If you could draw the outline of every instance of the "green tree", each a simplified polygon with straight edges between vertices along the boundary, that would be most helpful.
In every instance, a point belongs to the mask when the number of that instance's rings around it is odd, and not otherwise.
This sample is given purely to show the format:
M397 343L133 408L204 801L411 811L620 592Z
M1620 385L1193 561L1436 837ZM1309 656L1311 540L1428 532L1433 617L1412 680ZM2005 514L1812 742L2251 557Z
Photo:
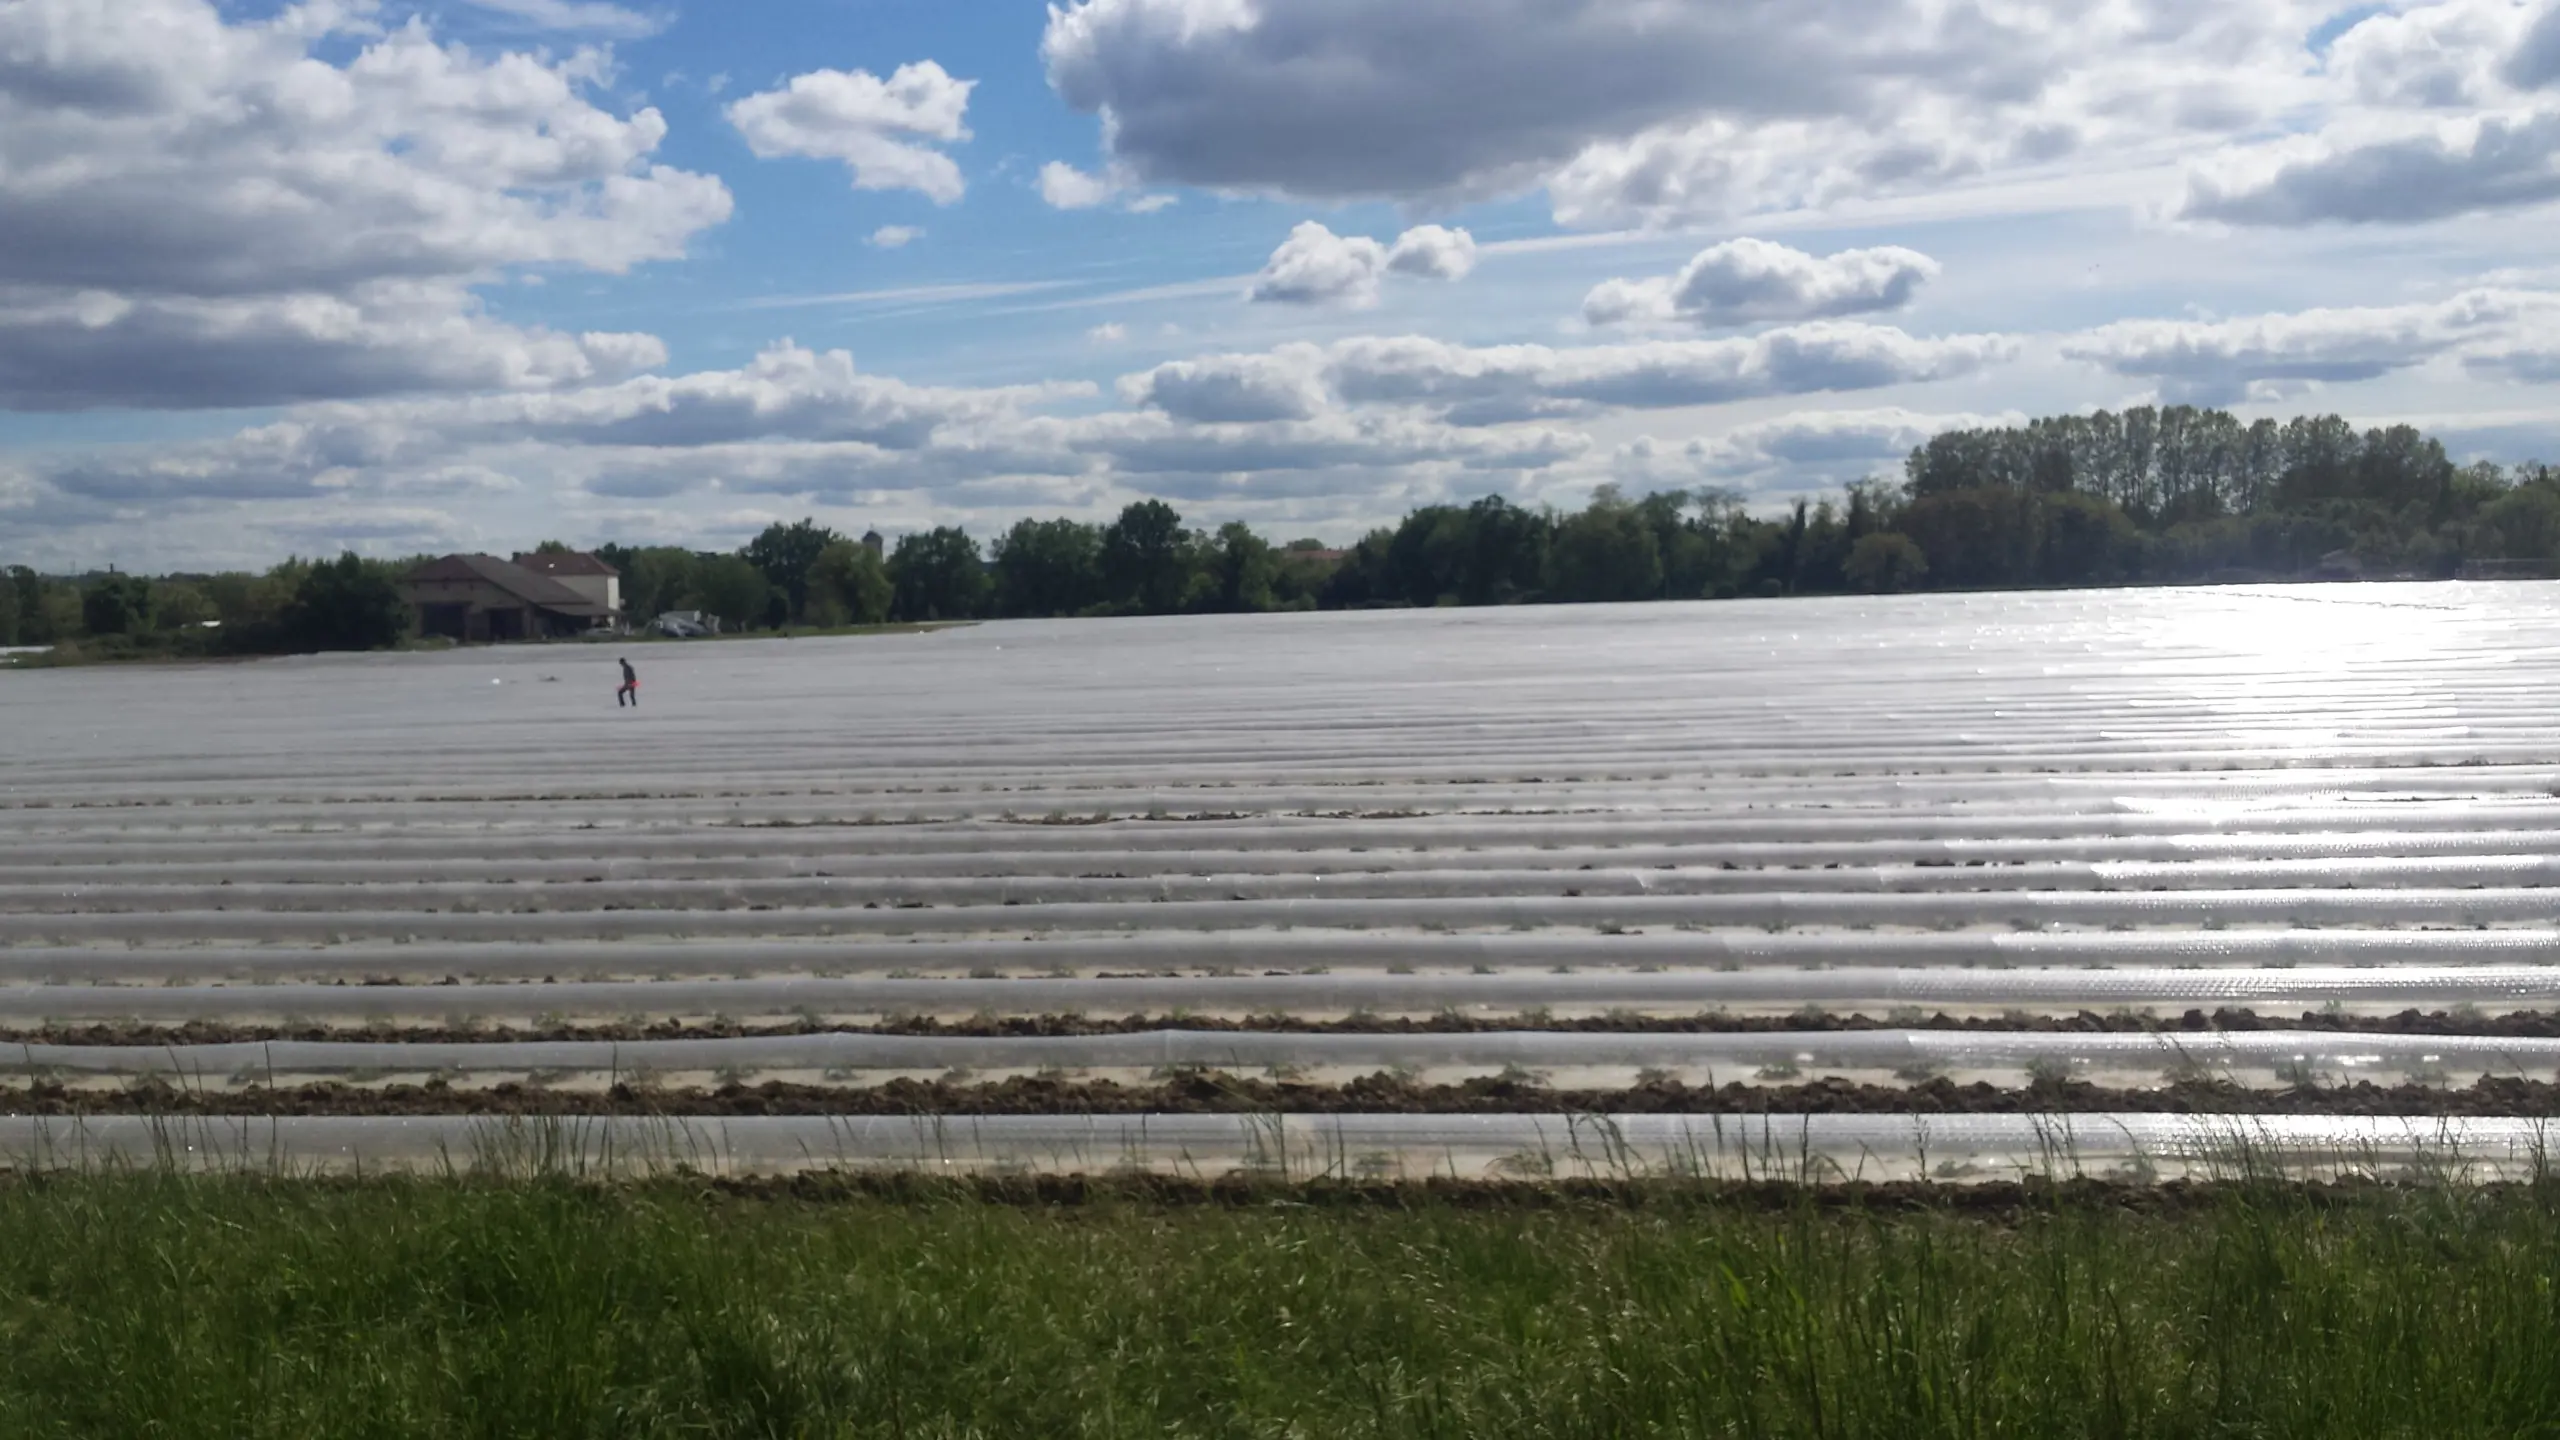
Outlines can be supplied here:
M82 593L81 612L83 628L88 635L98 637L138 634L151 626L151 585L139 576L111 573L86 585Z
M990 584L977 543L962 528L941 527L925 533L901 536L887 564L894 589L896 615L905 621L961 620L978 615Z
M2358 497L2379 505L2418 512L2430 523L2442 521L2448 510L2456 470L2439 441L2408 425L2368 431L2361 438L2355 460L2355 489Z
M1552 523L1548 515L1523 509L1498 496L1485 496L1465 507L1438 505L1412 511L1385 539L1373 560L1362 563L1375 571L1357 579L1378 592L1375 598L1419 605L1451 604L1472 605L1511 603L1536 595L1544 585Z
M1890 531L1865 533L1851 548L1843 568L1847 582L1868 593L1893 593L1913 588L1927 573L1927 560L1920 547L1907 536Z
M743 548L740 555L762 572L773 587L783 613L771 618L772 623L802 623L806 620L811 574L821 553L845 537L806 518L791 524L774 523Z
M1392 533L1384 555L1384 585L1395 597L1418 607L1444 603L1464 603L1461 592L1472 546L1465 512L1449 505L1426 507L1409 513Z
M1229 522L1217 532L1207 565L1212 584L1211 607L1224 612L1259 612L1273 609L1277 603L1273 589L1279 571L1273 547L1241 522Z
M0 572L0 648L22 644L19 620L19 603L17 589L5 572Z
M1556 531L1551 553L1550 593L1559 600L1597 602L1652 599L1660 594L1663 572L1659 544L1644 514L1612 485L1602 485L1586 510L1565 520Z
M312 563L302 573L283 616L285 636L295 647L316 650L366 650L395 646L406 634L410 619L409 607L402 602L390 566L346 552L336 561Z
M1402 593L1395 588L1387 566L1395 532L1378 528L1360 538L1333 569L1320 596L1322 604L1344 608L1362 608L1403 603Z
M154 622L160 629L176 631L201 628L204 622L220 620L219 611L204 590L185 580L163 579L151 587L151 610Z
M1792 558L1792 569L1788 587L1791 593L1834 593L1850 586L1844 567L1856 541L1844 516L1835 504L1827 499L1813 504L1808 512L1800 502L1797 524L1799 531Z
M993 544L992 559L998 613L1006 615L1032 617L1075 615L1102 601L1102 532L1095 526L1066 518L1019 521Z
M1471 537L1469 560L1459 591L1462 601L1469 604L1509 604L1539 595L1545 583L1548 557L1555 526L1550 513L1525 509L1497 496L1485 496L1472 503L1466 510Z
M1188 591L1191 574L1189 547L1179 514L1163 501L1151 499L1130 504L1103 533L1101 565L1107 600L1142 613L1170 613L1180 609Z
M43 620L38 628L52 643L66 643L83 634L82 594L79 586L72 583L46 583L40 592Z
M200 587L222 624L226 641L237 641L243 636L275 631L291 598L291 588L274 576L225 571L206 578Z
M646 621L673 610L702 607L694 603L696 572L701 561L694 553L677 547L650 547L642 549L609 548L619 557L606 560L622 573L621 592L626 612L638 620Z
M2047 583L2064 585L2113 584L2129 577L2141 566L2142 533L2118 507L2101 497L2079 494L2057 494L2043 497L2040 506L2043 535L2039 558L2039 577Z
M1305 545L1295 542L1275 553L1273 592L1276 607L1285 610L1310 610L1318 608L1342 562L1340 557L1321 544Z
M14 600L19 645L50 645L58 638L49 613L46 582L37 572L26 566L11 566L6 575Z
M894 586L882 559L859 542L840 539L826 546L811 569L808 608L810 622L820 625L879 624L888 619L894 599Z
M2296 417L2282 428L2280 443L2283 468L2277 489L2280 503L2289 507L2306 505L2327 499L2346 498L2352 493L2360 440L2351 426L2340 417L2334 416Z
M2471 548L2482 558L2517 559L2560 559L2560 480L2538 478L2516 486L2481 507L2472 528Z
M2535 467L2525 467L2512 482L2504 467L2492 461L2483 460L2456 470L2447 488L2450 507L2456 515L2466 518L2474 516L2509 493L2513 487L2527 483Z
M2439 441L2409 426L2359 430L2336 414L2244 422L2222 410L2168 406L2042 418L2017 426L1943 432L1913 451L1906 466L1908 509L1877 526L1910 532L1929 556L1935 583L1964 586L2100 582L2139 575L2256 578L2312 572L2337 550L2348 549L2370 573L2448 574L2479 547L2500 542L2476 521L2515 485L2492 463L2455 467Z
M1902 516L1902 530L1915 541L1928 559L1933 583L1952 588L1996 588L2027 583L2033 578L2039 526L2030 492L1989 486L1929 494L1914 501Z
M1771 543L1771 528L1750 516L1739 493L1724 488L1707 488L1692 492L1696 510L1680 546L1664 556L1666 591L1676 597L1730 597L1736 594L1761 565L1764 552Z
M613 543L597 545L590 553L620 574L626 610L638 613L629 598L631 590L630 578L634 559L639 552L633 548Z
M758 624L769 615L775 589L764 571L739 555L695 556L687 579L686 602L672 608L701 610L721 619L728 628L742 630Z

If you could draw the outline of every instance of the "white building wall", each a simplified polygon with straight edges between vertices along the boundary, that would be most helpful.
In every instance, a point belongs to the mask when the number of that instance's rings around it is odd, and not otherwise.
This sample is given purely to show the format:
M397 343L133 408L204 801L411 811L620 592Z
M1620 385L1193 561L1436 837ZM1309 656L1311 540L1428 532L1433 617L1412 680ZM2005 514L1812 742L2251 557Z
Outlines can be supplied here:
M618 576L572 575L558 575L551 577L578 594L584 599L618 612L621 608Z

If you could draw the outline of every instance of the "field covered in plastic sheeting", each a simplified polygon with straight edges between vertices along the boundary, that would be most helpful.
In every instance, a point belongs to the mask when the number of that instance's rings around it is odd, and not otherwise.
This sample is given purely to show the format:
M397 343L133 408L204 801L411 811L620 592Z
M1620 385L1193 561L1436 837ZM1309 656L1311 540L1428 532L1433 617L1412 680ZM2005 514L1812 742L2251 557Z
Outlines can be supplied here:
M1139 1085L1192 1075L1321 1087L1392 1078L1398 1102L1361 1147L1409 1172L1523 1150L1414 1138L1460 1089L1498 1085L1529 1135L1565 1125L1539 1098L1663 1087L1865 1086L1979 1085L2069 1099L2076 1085L2178 1093L2169 1109L2269 1113L2268 1095L2387 1086L2392 1113L2293 1115L2284 1142L2304 1154L2399 1156L2426 1133L2445 1157L2513 1168L2521 1142L2480 1114L2438 1135L2428 1093L2560 1072L2560 585L2511 584L2144 591L1000 624L914 635L634 647L648 708L617 710L612 649L571 645L212 666L44 670L0 677L0 1110L48 1110L21 1138L58 1157L56 1126L135 1124L182 1090L294 1117L301 1085L511 1087L514 1111L601 1089L677 1117L757 1086ZM975 1109L975 1141L935 1163L1001 1168L1242 1163L1227 1145L1059 1145ZM311 1163L414 1163L421 1123L449 1155L464 1118L351 1119L338 1095ZM1949 1175L2085 1155L2140 1170L2168 1118L2117 1115L2118 1146L1992 1143ZM922 1163L917 1155L771 1142L808 1163Z

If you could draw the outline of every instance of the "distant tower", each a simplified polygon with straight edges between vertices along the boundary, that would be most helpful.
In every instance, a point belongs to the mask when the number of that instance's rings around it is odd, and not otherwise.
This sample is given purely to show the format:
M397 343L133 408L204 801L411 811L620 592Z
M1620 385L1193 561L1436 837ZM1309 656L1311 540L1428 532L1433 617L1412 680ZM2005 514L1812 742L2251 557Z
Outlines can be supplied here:
M867 530L859 542L876 557L883 555L885 544L884 537L876 529Z

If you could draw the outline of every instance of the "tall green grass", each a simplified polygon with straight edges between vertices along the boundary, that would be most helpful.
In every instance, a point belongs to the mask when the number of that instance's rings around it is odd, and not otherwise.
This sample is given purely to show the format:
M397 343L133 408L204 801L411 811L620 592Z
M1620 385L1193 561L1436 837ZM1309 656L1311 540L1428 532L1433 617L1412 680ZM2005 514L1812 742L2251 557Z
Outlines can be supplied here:
M622 1186L425 1179L351 1184L145 1174L0 1184L0 1436L1636 1436L2560 1436L2560 1210L2540 1191L2443 1188L2338 1195L2246 1186L2161 1212L2069 1201L2000 1214L1732 1203L1701 1192L1487 1204L1162 1204L1131 1198L1057 1207L992 1203L957 1191L830 1199L730 1193L671 1180Z

